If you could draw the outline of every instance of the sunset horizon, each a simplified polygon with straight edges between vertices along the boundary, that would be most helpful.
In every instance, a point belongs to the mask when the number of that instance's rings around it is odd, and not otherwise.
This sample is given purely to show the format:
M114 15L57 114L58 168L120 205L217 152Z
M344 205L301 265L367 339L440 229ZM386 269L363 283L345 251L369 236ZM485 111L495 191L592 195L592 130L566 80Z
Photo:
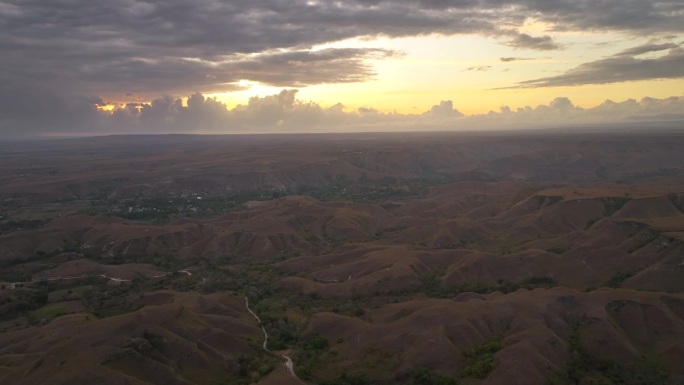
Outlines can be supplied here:
M681 0L0 0L0 384L208 385L684 385L684 5Z
M684 121L684 29L682 5L665 1L624 4L615 0L596 2L474 1L260 1L237 4L207 0L191 4L124 0L98 4L77 1L62 5L37 2L0 1L0 44L7 53L1 63L0 129L8 136L68 134L196 132L275 132L405 130L457 130L553 127L559 123L583 125L640 121Z

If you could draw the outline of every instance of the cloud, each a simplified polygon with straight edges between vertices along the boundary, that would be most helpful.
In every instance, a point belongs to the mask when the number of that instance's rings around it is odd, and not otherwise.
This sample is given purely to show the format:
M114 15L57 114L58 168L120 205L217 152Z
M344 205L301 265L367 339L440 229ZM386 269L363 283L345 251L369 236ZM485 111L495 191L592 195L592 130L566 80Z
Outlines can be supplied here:
M586 85L591 84L604 84L643 80L684 78L684 49L674 44L662 44L660 45L650 45L635 47L621 52L607 58L583 64L560 75L523 81L511 88L531 88ZM666 54L655 58L638 58L640 54L669 50Z
M548 50L559 48L550 36L534 37L517 31L529 20L549 23L554 30L612 30L630 33L684 33L684 25L681 21L682 4L666 0L644 1L603 0L591 1L562 0L553 2L534 0L515 1L499 0L344 0L340 1L262 0L227 2L216 0L200 0L189 3L181 0L147 1L132 0L48 2L44 1L5 0L0 3L0 51L4 53L0 69L5 76L15 79L60 79L85 93L113 94L131 92L138 94L179 93L194 89L204 92L233 90L233 81L243 78L288 87L317 83L324 79L328 82L364 81L373 72L363 60L376 54L386 57L381 51L332 51L317 54L308 49L314 45L356 37L476 34L509 40L505 44L522 49ZM296 71L287 78L289 63L298 63L297 57L312 66L312 71ZM260 70L252 71L248 67L254 60ZM352 55L349 62L342 61L342 54ZM284 60L288 56L297 56L291 60Z
M609 100L595 107L586 109L575 106L569 98L561 97L556 98L546 105L520 107L514 110L504 105L499 112L491 112L484 114L463 117L453 122L454 126L472 130L501 129L526 129L564 127L594 127L619 126L623 125L645 127L644 123L667 122L680 122L684 120L684 96L678 96L663 99L645 98L639 101L630 99L621 102L616 102Z
M534 58L516 57L501 57L500 60L502 62L508 62L523 61L534 60Z
M488 71L492 70L492 66L486 65L488 66L475 66L466 68L464 71L472 71L481 72Z
M103 101L99 96L86 96L72 92L66 84L62 93L56 93L48 86L43 86L34 81L30 82L31 87L27 87L23 84L11 81L0 82L0 133L11 136L16 135L30 136L36 133L42 133L52 130L66 131L88 127L100 127L106 119L98 110L98 106L102 105Z
M274 86L293 86L298 87L314 84L360 82L372 79L376 74L366 59L380 59L401 55L395 51L380 49L356 48L345 49L303 50L246 55L233 55L213 61L187 58L160 58L148 59L135 57L101 62L96 65L85 66L77 75L68 75L69 62L50 61L54 80L63 83L70 83L70 88L76 88L85 93L92 94L104 91L109 94L120 94L131 93L144 96L163 94L181 94L193 89L199 89L206 93L233 91L242 88L237 84L242 78ZM17 77L10 78L10 72L0 76L16 83ZM22 69L28 78L30 74L42 78L39 73L28 73L29 69Z
M514 38L505 44L511 47L518 48L541 50L556 50L561 48L559 44L558 44L549 36L534 37L527 34L517 34Z
M681 2L663 0L645 1L606 0L584 1L565 0L553 1L542 1L528 0L523 2L528 9L540 12L540 19L552 25L554 30L577 30L622 31L632 33L655 33L678 32L684 31L684 26L681 22L681 16L684 6Z
M47 104L53 108L52 116L60 117L52 120L42 119L43 114L34 114L37 118L32 126L33 130L21 125L10 126L14 129L3 131L4 138L49 135L75 135L155 133L209 133L216 134L239 133L350 132L388 131L435 131L527 129L578 126L600 126L662 121L684 122L684 96L661 99L645 98L639 101L631 99L621 102L607 101L593 108L576 107L569 98L559 97L544 105L522 107L515 109L505 106L485 114L465 115L458 111L451 100L444 100L421 114L384 113L372 107L364 107L349 112L340 104L324 107L316 103L300 100L295 89L286 89L276 94L250 98L248 102L231 109L215 98L209 98L199 93L190 94L185 104L181 99L168 96L156 98L148 103L131 103L119 106L112 111L97 109L102 100L95 98L75 100L57 105ZM0 115L0 125L14 119L11 115ZM34 108L46 108L43 103Z
M112 121L106 127L125 133L150 132L179 133L197 132L209 133L263 132L294 131L298 128L304 131L311 126L322 125L327 121L335 121L342 117L351 117L357 114L344 114L342 105L338 105L325 109L314 103L300 101L296 97L297 89L286 89L277 94L260 97L253 97L245 104L238 105L232 109L228 109L226 105L215 98L206 98L203 94L196 93L190 96L184 106L182 100L167 96L158 98L149 103L122 106L109 113L103 111L102 114Z
M614 56L636 56L641 55L647 53L679 48L679 45L672 43L666 43L662 44L649 44L635 47L622 51Z
M453 103L450 99L446 101L441 101L440 104L432 106L430 110L429 110L423 114L424 116L440 118L449 118L460 117L465 116L459 111L453 108Z
M577 1L505 0L343 0L336 1L272 0L229 1L211 0L111 0L107 1L75 0L64 1L2 0L0 4L0 96L1 130L16 130L18 126L38 131L45 125L75 126L74 116L81 116L96 127L101 118L93 104L82 100L95 95L106 100L150 100L158 95L186 95L195 91L205 93L241 90L241 79L279 87L302 87L316 84L362 82L375 77L372 61L395 57L401 53L381 48L334 48L316 51L315 46L351 38L402 37L433 35L475 35L489 37L517 49L550 50L561 48L551 35L558 31L613 31L634 36L678 35L684 32L682 17L684 3L670 0L634 1L614 0ZM666 70L664 77L678 77L680 72L674 66L681 63L679 49L671 48L669 58L639 60L634 52L582 67L564 77L533 80L519 86L538 87L559 84L582 84L604 68L644 70L643 78L654 78L650 65ZM545 23L549 27L544 36L532 36L521 32L528 22Z
M352 37L373 35L406 36L429 33L475 33L495 28L474 11L465 11L456 20L431 10L421 10L408 3L375 7L348 1L339 6L328 2L308 2L294 0L229 2L202 0L190 3L179 0L152 1L116 0L101 2L74 0L67 3L9 0L1 3L5 12L0 12L0 49L4 54L0 70L9 79L60 79L85 93L113 94L130 92L145 95L187 92L189 88L206 92L235 90L233 82L243 79L290 87L303 85L367 80L374 73L365 59L391 56L388 51L363 49L333 49L314 52L309 49L313 45Z
M359 82L370 80L376 75L366 59L381 59L400 56L400 52L383 49L375 49L345 48L343 49L327 49L316 51L299 51L260 55L250 60L244 60L229 64L222 70L227 70L236 78L249 79L275 86L297 87L315 84Z

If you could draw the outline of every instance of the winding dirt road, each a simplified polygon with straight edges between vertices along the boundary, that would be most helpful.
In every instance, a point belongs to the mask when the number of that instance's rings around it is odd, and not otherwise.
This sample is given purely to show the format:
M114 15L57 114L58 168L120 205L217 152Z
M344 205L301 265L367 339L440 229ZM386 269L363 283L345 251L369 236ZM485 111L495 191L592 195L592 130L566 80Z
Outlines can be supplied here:
M264 341L262 346L264 350L270 353L270 351L267 346L268 339L268 335L260 319L256 313L252 311L249 306L248 297L245 297L245 304L247 309L253 316L256 319L264 334ZM288 372L292 378L303 384L305 384L296 374L294 368L294 364L290 356L284 354L280 356L285 360L284 364Z

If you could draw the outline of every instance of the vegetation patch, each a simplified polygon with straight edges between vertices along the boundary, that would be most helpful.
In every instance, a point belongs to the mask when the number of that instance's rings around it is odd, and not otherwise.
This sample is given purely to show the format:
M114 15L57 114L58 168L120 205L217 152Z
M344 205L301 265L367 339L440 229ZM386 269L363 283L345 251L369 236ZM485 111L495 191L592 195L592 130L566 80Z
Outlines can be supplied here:
M561 196L550 196L538 195L534 198L536 198L537 203L540 208L543 207L547 206L552 205L561 201L564 198Z
M319 385L368 385L376 383L370 379L366 373L360 372L355 373L344 373L336 379L322 381Z
M322 361L322 356L329 345L327 339L319 334L313 334L299 340L301 341L299 345L301 349L297 358L297 372L300 377L305 380L312 380L316 376L314 374L321 365Z
M426 368L421 368L416 370L400 373L388 379L384 380L371 379L365 372L360 372L344 373L337 378L320 382L321 385L391 385L401 384L410 385L458 385L457 379L451 376L440 374Z
M612 197L610 198L606 198L603 200L604 210L604 217L608 217L611 216L622 208L627 203L632 199L628 197Z
M591 355L581 341L579 330L575 329L570 336L568 350L570 358L565 372L561 373L561 384L631 385L668 385L670 376L664 365L653 357L642 356L640 360L632 364L625 364L613 360L600 358ZM559 382L550 381L551 385Z
M38 289L19 288L13 291L12 295L4 297L0 303L0 320L6 320L15 318L29 311L40 308L47 304L48 300L48 291L42 287Z
M400 365L398 353L380 348L376 346L371 346L366 351L364 358L357 363L357 366L370 370L380 371L390 373L395 371Z
M494 354L501 349L501 338L499 337L484 344L475 346L464 351L463 354L465 361L464 365L460 372L460 377L468 377L478 379L485 379L495 367L495 361Z
M274 370L278 362L278 358L264 354L250 355L241 354L238 358L238 363L239 367L237 376L227 376L219 379L211 383L211 385L248 385L259 381Z
M457 385L457 381L453 376L444 375L434 372L426 368L422 368L415 371L410 374L410 380L407 384L416 385Z
M0 234L5 233L23 230L31 230L36 229L48 223L50 221L46 220L34 219L36 220L12 220L8 221L0 222Z
M49 304L38 309L30 312L28 314L29 319L32 323L36 322L40 322L49 321L62 315L67 314L67 309L60 304Z
M424 293L429 297L434 298L450 298L465 292L474 292L480 294L488 294L499 291L505 294L514 292L522 288L530 290L537 288L548 288L557 286L557 282L552 277L544 276L531 276L516 282L500 279L495 283L489 283L479 282L473 283L465 282L457 286L451 285L443 286L440 280L435 274L422 277Z
M634 276L638 272L635 270L619 270L611 276L607 282L606 281L606 286L613 288L618 288L628 279Z
M539 287L552 287L557 285L557 282L553 278L546 276L534 276L523 279L520 283L521 287L529 289Z
M569 251L569 248L559 247L555 247L547 250L549 252L555 254L562 255Z

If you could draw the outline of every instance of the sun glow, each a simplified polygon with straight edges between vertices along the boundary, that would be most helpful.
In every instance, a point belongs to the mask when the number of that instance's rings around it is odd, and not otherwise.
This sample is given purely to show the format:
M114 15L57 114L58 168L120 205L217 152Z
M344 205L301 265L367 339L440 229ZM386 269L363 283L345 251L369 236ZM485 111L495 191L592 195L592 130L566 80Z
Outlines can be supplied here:
M102 111L111 112L117 108L119 106L116 104L109 103L109 104L97 106L98 109Z
M312 51L341 48L378 48L396 51L402 54L386 58L371 58L366 60L375 74L364 82L320 84L299 88L298 99L305 101L312 101L326 107L341 103L350 111L369 105L385 113L394 112L409 114L421 113L443 100L452 100L455 108L466 114L481 114L507 106L514 108L544 104L559 96L568 97L578 106L593 107L607 99L624 100L626 95L638 99L648 96L660 98L681 94L684 89L684 80L659 81L655 80L574 87L510 88L523 81L559 75L585 62L599 60L639 44L645 44L650 40L626 41L610 34L585 31L556 33L554 37L563 50L539 51L527 49L518 49L501 44L506 39L477 36L452 36L434 35L400 38L354 38L312 46ZM246 79L234 83L240 90L224 93L214 93L206 96L215 97L232 108L247 102L251 97L275 94L288 87L277 87ZM542 35L553 26L531 20L519 31L536 36ZM656 57L660 52L646 57Z

